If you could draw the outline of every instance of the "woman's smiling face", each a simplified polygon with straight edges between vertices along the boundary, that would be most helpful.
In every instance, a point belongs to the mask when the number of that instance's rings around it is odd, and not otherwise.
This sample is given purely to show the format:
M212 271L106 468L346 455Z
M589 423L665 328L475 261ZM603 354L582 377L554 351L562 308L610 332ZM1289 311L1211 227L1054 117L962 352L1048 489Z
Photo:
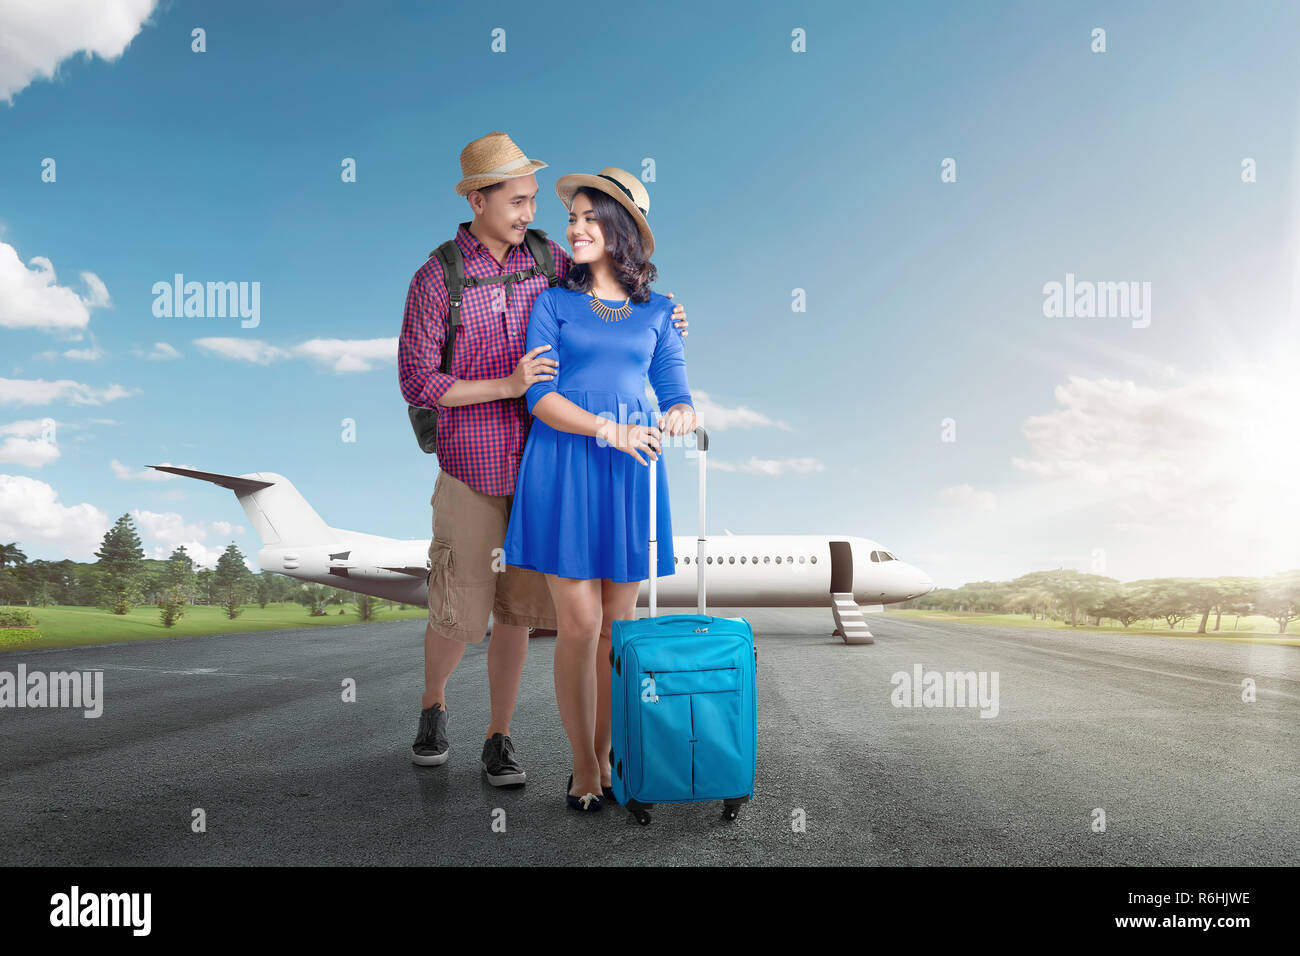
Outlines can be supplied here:
M606 255L605 242L601 228L589 198L581 193L577 193L572 200L566 236L571 246L571 258L574 263L590 264L599 260Z

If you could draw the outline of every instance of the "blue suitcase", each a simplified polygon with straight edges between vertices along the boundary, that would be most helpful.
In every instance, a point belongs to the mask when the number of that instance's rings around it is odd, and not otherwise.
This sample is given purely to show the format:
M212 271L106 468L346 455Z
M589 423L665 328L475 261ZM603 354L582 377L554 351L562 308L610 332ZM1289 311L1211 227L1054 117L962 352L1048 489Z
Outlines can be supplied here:
M740 805L753 797L757 750L756 654L750 622L744 618L711 617L705 614L705 496L707 433L697 428L700 526L696 558L698 613L657 616L656 462L650 462L650 566L649 618L612 621L610 661L611 671L612 785L616 799L644 826L651 821L647 809L657 803L723 800L723 819L735 820Z

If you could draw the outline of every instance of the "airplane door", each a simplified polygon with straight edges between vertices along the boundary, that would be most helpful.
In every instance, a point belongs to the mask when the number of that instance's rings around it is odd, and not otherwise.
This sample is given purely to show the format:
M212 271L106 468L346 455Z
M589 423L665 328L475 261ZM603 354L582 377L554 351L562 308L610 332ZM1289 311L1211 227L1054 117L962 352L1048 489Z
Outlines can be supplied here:
M831 574L830 593L853 593L853 562L852 551L850 541L829 541L831 564Z

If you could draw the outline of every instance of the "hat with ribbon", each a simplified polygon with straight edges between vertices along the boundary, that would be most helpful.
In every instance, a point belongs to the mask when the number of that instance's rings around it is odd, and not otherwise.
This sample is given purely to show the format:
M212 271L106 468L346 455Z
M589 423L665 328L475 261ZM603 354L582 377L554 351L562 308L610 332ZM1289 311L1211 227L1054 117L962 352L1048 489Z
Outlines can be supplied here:
M648 192L639 178L624 170L614 167L606 167L598 175L572 174L561 177L556 184L556 192L567 208L571 207L573 197L579 187L590 187L605 193L617 201L629 212L636 224L640 234L646 258L651 258L654 248L654 238L647 221L649 202Z
M544 162L528 159L505 132L492 132L465 145L460 155L460 163L463 177L454 187L458 195L465 196L470 192L508 179L525 177L548 165Z

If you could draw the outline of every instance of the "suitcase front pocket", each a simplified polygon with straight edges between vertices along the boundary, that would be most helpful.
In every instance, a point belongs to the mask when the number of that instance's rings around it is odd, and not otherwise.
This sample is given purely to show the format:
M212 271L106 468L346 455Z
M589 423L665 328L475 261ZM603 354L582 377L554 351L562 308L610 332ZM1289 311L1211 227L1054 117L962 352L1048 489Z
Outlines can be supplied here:
M741 683L740 672L738 668L686 671L661 671L647 672L653 679L656 693L661 696L687 694L726 692L739 692Z
M748 794L752 787L741 742L742 683L738 667L690 671L647 671L641 676L639 702L641 735L642 781L636 797L647 802L733 797Z

